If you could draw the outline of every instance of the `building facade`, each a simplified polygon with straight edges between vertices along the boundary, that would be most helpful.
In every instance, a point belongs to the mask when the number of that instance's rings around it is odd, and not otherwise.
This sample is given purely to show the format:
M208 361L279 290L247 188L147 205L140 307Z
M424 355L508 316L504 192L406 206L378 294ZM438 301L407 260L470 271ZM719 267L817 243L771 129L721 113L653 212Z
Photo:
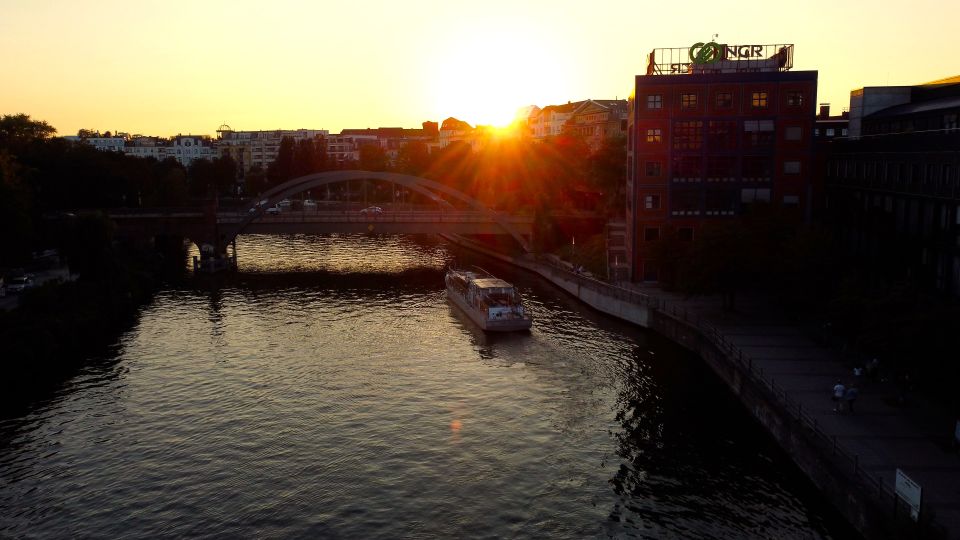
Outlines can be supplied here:
M907 278L927 289L960 297L960 121L960 76L913 87L868 87L851 92L851 122L850 137L825 143L825 178L827 198L827 216L851 251L871 262L871 266L894 277Z
M637 75L628 115L627 248L633 281L659 281L659 266L656 256L656 243L669 234L681 241L692 241L707 222L733 218L755 203L774 203L795 209L801 215L807 215L812 194L814 107L817 85L817 71L790 72L793 45L754 45L746 46L720 46L713 58L697 56L701 63L672 61L686 57L687 50L657 49L651 55L647 75ZM748 57L736 56L746 49Z
M329 134L328 130L300 129L293 130L243 131L234 131L228 125L223 125L217 130L218 136L214 143L218 151L216 155L230 155L238 164L238 168L244 173L255 167L265 170L276 159L282 139L289 136L295 143L305 139L326 138Z
M586 100L578 107L564 125L562 132L576 135L583 138L593 152L597 151L602 145L605 140L626 136L627 128L628 106L627 100Z

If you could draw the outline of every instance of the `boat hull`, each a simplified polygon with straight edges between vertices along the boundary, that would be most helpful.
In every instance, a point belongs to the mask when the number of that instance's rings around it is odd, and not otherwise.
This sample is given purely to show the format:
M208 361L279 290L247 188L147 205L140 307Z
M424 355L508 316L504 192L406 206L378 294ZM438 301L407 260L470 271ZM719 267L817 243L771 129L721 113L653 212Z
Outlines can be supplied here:
M448 286L447 289L447 295L451 302L455 305L483 330L489 332L511 332L527 330L531 328L532 324L532 319L528 317L520 318L498 319L487 319L484 314L470 307L462 296Z

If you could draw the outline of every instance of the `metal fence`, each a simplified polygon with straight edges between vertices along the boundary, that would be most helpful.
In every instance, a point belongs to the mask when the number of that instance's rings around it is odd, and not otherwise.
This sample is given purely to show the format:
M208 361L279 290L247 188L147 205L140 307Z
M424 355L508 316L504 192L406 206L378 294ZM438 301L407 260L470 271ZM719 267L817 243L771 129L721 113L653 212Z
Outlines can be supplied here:
M841 472L848 474L866 488L866 495L874 497L880 508L889 508L896 513L898 506L894 487L884 482L880 476L871 474L860 466L859 455L849 452L839 444L836 436L828 434L821 428L816 419L805 410L801 403L790 397L786 390L776 384L775 377L764 373L763 367L753 365L753 358L726 338L724 334L713 325L699 317L692 317L686 309L675 305L671 305L661 300L658 309L660 313L699 332L701 336L732 360L737 368L760 388L766 390L773 399L783 404L783 411L810 434L813 442L823 450L825 455L832 457ZM924 522L920 524L934 537L946 537L946 530L932 520L930 516L926 516Z
M851 453L840 445L836 437L825 432L811 414L803 408L802 403L790 397L786 390L776 384L775 377L765 373L762 367L754 365L753 358L733 343L715 326L679 306L670 304L661 298L620 287L582 275L544 257L538 257L538 261L549 266L552 271L559 272L563 279L577 283L580 287L623 301L646 306L695 331L732 361L737 369L761 389L768 392L773 401L779 401L788 417L802 427L811 437L811 441L823 451L823 455L830 457L841 472L858 481L866 489L865 494L874 498L880 508L889 508L895 512L897 508L897 498L893 486L883 482L879 475L874 475L861 467L859 455ZM927 515L921 525L934 537L946 537L946 530Z

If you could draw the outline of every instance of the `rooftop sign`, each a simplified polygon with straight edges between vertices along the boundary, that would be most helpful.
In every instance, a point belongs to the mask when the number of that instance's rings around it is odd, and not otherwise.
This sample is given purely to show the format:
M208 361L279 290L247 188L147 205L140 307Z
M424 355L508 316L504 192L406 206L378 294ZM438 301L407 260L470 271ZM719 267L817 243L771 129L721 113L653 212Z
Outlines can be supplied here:
M654 49L648 57L647 75L724 73L747 72L785 71L793 67L793 44L742 44L738 45L722 44L711 41L706 43L698 42L687 48L668 48Z

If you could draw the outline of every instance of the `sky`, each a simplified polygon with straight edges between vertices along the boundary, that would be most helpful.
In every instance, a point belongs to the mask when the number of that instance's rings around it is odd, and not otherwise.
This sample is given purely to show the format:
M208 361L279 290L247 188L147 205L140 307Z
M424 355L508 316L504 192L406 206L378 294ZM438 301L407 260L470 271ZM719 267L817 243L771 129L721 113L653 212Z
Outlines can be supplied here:
M338 133L342 128L411 127L453 116L473 124L506 125L521 106L556 104L579 100L625 98L630 94L635 75L645 73L645 57L655 47L687 47L719 33L719 42L734 44L795 43L794 70L819 70L818 102L830 102L835 112L849 105L849 90L865 86L915 84L960 74L960 57L953 56L960 2L945 0L914 0L907 4L886 0L855 0L770 3L723 1L654 2L647 0L577 2L529 0L320 0L306 1L0 0L0 114L24 113L53 125L61 135L75 134L80 128L165 136L188 133L213 135L224 122L235 130L312 128Z

